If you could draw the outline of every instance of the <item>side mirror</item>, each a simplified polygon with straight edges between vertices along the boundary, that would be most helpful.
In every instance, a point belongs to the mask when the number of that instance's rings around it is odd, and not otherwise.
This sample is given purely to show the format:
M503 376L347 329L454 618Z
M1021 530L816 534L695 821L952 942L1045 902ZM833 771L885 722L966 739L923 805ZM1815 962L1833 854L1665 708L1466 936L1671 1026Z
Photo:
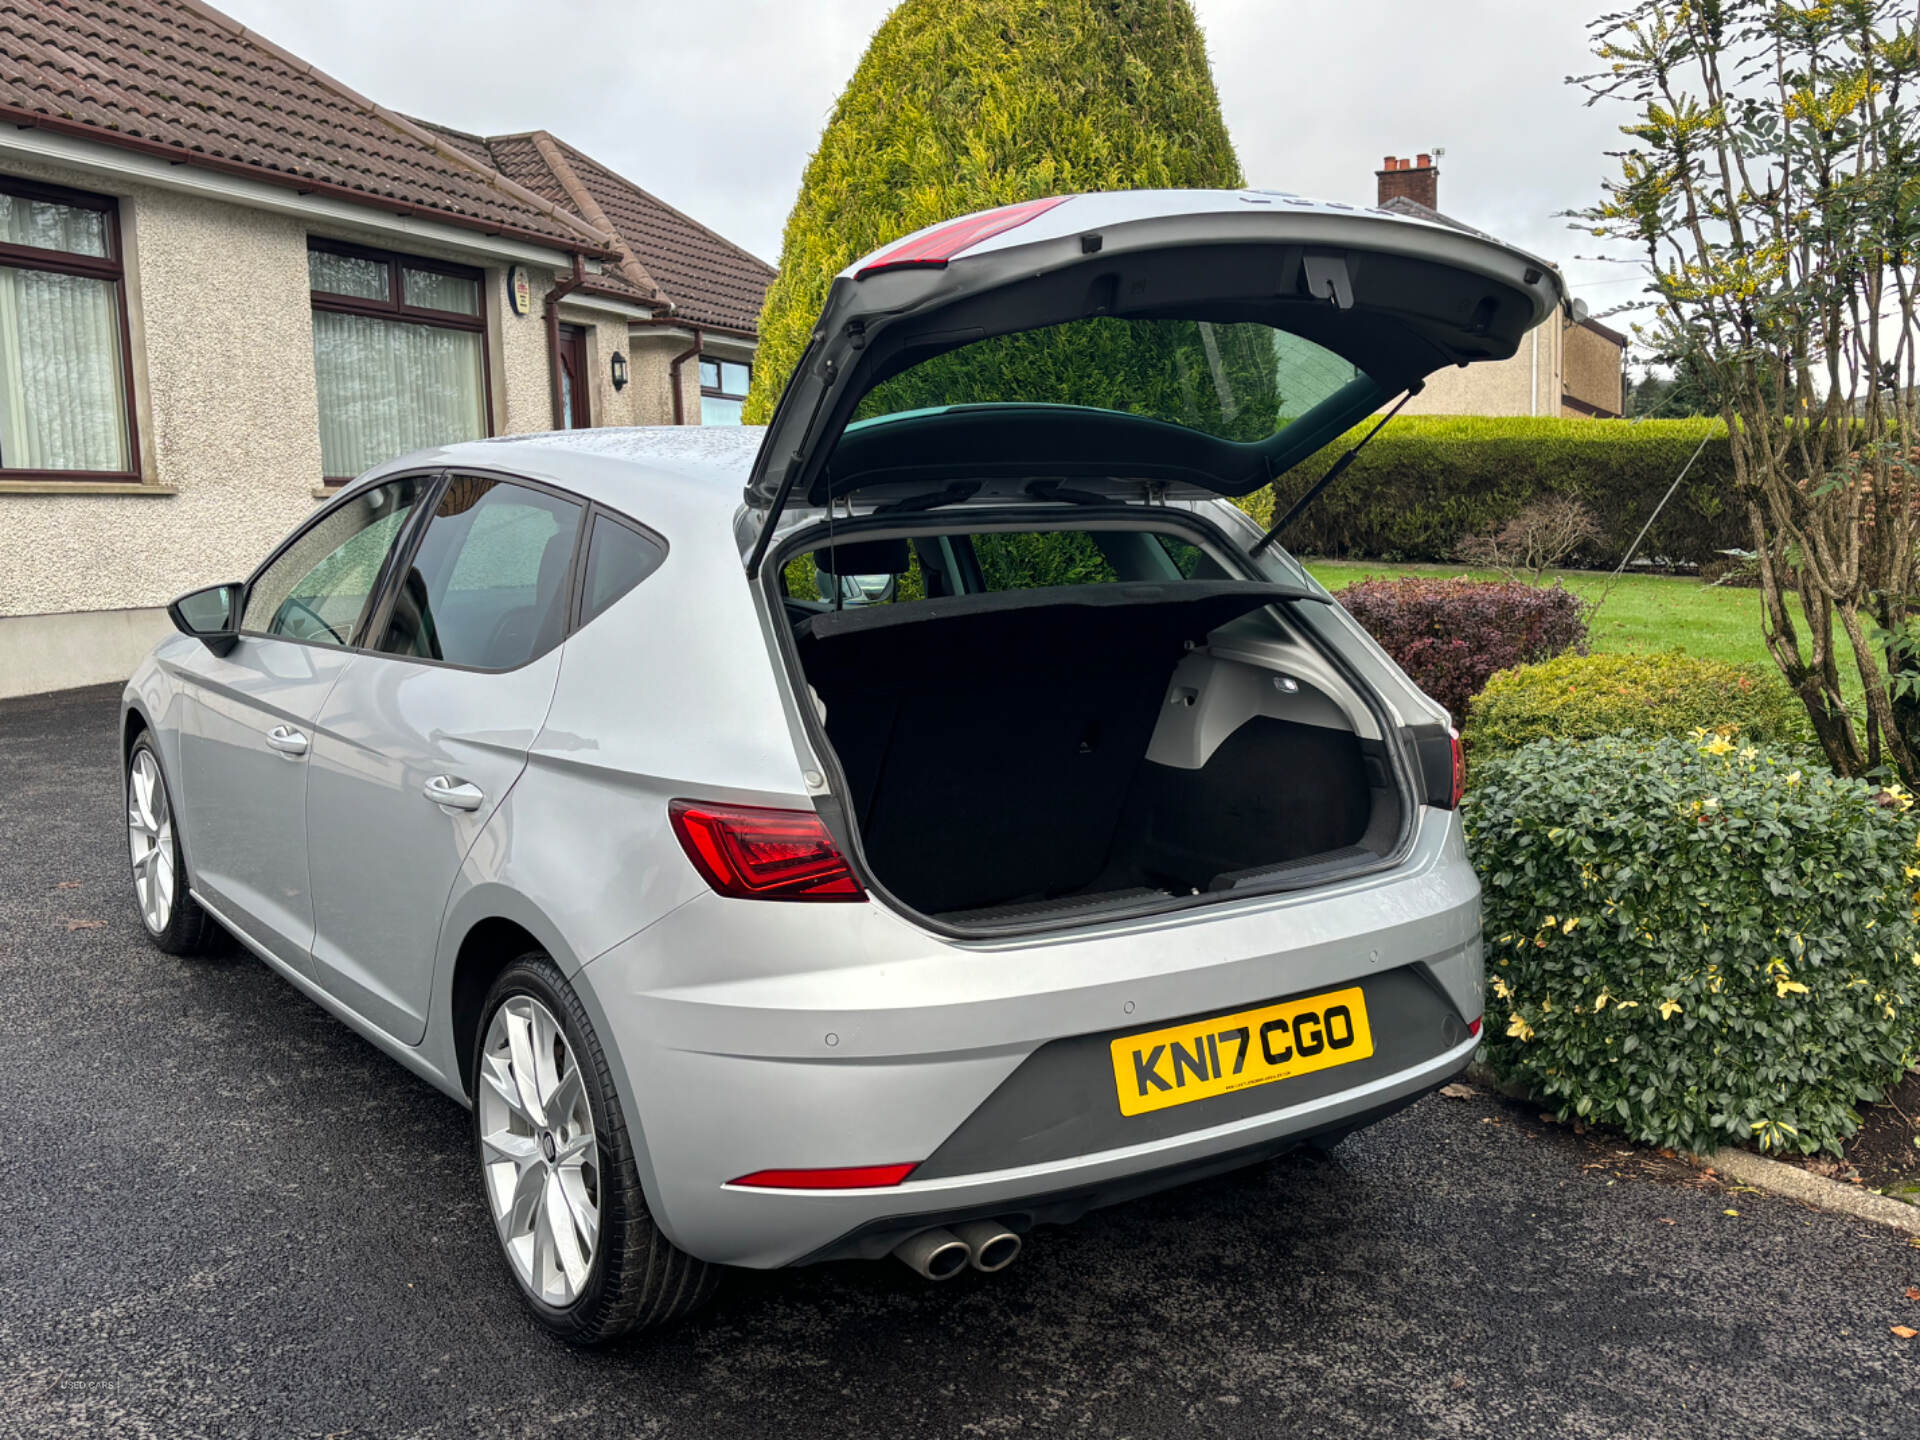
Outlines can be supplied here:
M224 656L237 644L244 586L236 582L204 588L181 596L168 605L167 612L174 626L182 633L201 640L214 654Z
M890 573L836 576L833 572L820 567L816 557L815 568L816 589L823 598L829 597L835 583L839 586L842 605L851 607L888 602L893 599L897 590L897 577Z

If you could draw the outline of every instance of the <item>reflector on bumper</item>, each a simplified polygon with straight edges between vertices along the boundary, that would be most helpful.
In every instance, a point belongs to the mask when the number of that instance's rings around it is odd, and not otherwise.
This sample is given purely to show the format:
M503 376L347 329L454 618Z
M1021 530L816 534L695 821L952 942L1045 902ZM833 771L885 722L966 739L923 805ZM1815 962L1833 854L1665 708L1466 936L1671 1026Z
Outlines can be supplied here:
M759 1188L813 1189L823 1190L889 1187L900 1185L916 1167L918 1162L904 1164L816 1169L771 1169L756 1171L728 1182L732 1186Z

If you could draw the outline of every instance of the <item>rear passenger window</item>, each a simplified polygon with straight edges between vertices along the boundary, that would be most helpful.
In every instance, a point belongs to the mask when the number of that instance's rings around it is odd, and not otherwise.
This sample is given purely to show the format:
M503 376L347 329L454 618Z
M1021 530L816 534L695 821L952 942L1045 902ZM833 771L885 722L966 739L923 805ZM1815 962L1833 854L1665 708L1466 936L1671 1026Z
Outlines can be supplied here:
M594 523L588 552L583 605L580 623L584 625L642 581L662 563L666 551L659 542L633 528L606 515L599 515Z
M399 585L379 650L490 671L516 668L552 648L564 635L574 552L584 506L533 488L484 477L453 477L431 517L408 572Z

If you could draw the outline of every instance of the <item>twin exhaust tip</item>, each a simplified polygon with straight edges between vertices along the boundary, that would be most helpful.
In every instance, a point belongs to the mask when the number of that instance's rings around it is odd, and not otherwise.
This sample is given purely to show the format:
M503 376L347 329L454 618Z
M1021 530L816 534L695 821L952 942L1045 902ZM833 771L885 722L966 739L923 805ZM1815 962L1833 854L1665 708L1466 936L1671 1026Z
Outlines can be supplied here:
M1005 1269L1020 1253L1022 1242L1018 1235L995 1221L973 1221L947 1228L937 1228L919 1232L899 1244L892 1253L925 1279L937 1281L951 1278L969 1265L980 1272L990 1273Z

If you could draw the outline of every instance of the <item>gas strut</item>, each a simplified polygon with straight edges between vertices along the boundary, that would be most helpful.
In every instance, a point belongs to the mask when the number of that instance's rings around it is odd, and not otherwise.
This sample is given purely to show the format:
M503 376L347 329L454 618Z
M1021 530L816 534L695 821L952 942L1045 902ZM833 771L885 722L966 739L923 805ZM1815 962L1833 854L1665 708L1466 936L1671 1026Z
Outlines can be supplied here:
M1356 444L1338 459L1318 481L1292 505L1283 517L1267 531L1253 547L1251 553L1256 557L1288 529L1291 525L1329 485L1341 475L1357 455L1423 386L1417 382L1405 391L1400 398Z

